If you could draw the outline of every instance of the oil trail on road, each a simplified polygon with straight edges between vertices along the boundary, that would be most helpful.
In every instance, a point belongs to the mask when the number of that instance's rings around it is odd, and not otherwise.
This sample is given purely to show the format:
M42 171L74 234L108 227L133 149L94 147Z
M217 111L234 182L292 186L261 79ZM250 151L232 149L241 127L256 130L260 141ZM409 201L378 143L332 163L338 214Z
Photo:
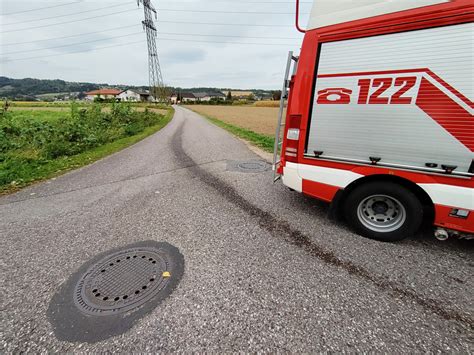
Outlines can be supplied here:
M234 188L222 180L203 169L185 152L182 143L182 137L185 122L182 122L175 132L171 142L171 148L177 160L190 168L187 169L201 179L200 180L215 190L227 200L255 219L261 227L270 233L273 237L282 238L291 244L299 247L327 264L340 268L353 275L370 282L380 289L393 295L412 300L422 307L449 321L456 321L474 330L474 321L469 315L446 309L440 306L439 302L435 300L423 298L414 291L404 288L398 284L376 275L371 274L368 270L349 261L341 260L331 251L324 249L310 240L308 236L291 227L288 222L284 221L278 219L270 213L265 211L254 205L238 194Z

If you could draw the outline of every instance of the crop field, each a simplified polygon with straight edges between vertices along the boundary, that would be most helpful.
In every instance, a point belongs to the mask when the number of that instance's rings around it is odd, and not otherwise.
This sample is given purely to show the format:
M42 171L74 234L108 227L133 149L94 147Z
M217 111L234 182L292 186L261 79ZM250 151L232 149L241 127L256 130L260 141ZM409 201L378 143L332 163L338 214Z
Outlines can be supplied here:
M278 115L278 107L272 107L240 106L221 106L199 105L193 105L186 107L192 110L203 115L217 119L229 124L242 128L267 136L273 136L275 133Z
M279 107L280 103L280 101L268 100L264 100L262 101L258 101L254 103L254 106L257 107Z

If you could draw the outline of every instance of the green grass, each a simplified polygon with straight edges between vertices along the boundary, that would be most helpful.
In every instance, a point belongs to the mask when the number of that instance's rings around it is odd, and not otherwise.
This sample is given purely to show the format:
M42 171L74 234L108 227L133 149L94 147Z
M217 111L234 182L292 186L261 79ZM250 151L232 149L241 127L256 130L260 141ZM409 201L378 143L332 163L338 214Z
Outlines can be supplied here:
M86 108L98 103L83 100L71 101L59 101L55 102L47 101L14 101L8 100L9 107L32 108L70 108L73 101L77 106ZM134 107L140 107L157 108L166 109L168 106L165 104L160 103L142 102L128 102L128 104ZM4 100L0 100L0 108L4 106L5 102ZM109 103L99 103L104 106L109 106Z
M273 153L274 147L274 137L265 135L243 128L224 122L214 117L195 112L204 117L214 124L228 131L236 136L245 140L267 152Z
M70 111L61 112L63 111L50 111L28 110L20 110L18 111L12 111L8 114L10 114L14 120L19 120L34 119L43 122L53 122L58 120L62 118L70 118Z
M10 107L29 107L33 108L38 107L64 107L69 108L71 105L71 101L52 102L46 101L10 101L9 99L8 103ZM92 105L92 103L87 101L78 101L78 103L82 106L88 106ZM0 100L0 106L3 107L5 102L6 101Z
M53 158L46 156L41 148L36 148L32 145L24 145L20 148L15 148L4 153L3 161L0 159L0 179L3 174L3 180L0 180L0 194L10 193L33 183L63 174L68 171L91 163L111 154L121 150L145 138L158 131L169 123L173 116L174 110L168 107L168 111L166 115L161 115L149 113L148 119L151 119L152 125L145 127L141 127L141 130L135 134L122 133L121 137L110 142L86 149L76 154L66 154ZM42 115L46 111L41 111Z

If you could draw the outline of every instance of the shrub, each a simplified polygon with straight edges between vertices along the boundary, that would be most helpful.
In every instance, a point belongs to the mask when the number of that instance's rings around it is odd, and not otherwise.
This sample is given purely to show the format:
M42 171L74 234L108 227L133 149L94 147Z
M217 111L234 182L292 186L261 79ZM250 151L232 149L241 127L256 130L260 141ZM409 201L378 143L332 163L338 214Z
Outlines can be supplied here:
M163 116L149 111L141 112L134 112L129 104L111 103L110 112L103 112L101 105L95 104L86 109L79 109L76 103L71 103L71 113L56 121L46 122L30 119L14 120L14 113L6 113L0 116L0 153L7 153L16 149L25 150L34 149L38 151L40 156L46 159L55 159L62 156L70 156L118 139L140 133L147 127L157 124Z

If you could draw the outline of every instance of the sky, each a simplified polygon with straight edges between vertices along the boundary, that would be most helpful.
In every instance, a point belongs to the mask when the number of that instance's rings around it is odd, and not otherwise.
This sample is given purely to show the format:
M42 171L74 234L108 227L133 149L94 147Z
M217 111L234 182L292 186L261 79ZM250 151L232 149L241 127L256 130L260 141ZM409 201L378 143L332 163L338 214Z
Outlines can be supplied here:
M143 6L137 7L137 0L35 0L0 0L0 76L20 78L60 79L70 81L133 85L148 85L148 71L146 38L142 28ZM157 45L163 78L166 85L185 87L214 87L244 89L256 88L269 89L279 89L282 83L288 51L292 50L298 53L303 37L294 27L295 0L151 0L158 11L158 18L155 24L158 30ZM312 0L301 0L301 24L306 26Z

